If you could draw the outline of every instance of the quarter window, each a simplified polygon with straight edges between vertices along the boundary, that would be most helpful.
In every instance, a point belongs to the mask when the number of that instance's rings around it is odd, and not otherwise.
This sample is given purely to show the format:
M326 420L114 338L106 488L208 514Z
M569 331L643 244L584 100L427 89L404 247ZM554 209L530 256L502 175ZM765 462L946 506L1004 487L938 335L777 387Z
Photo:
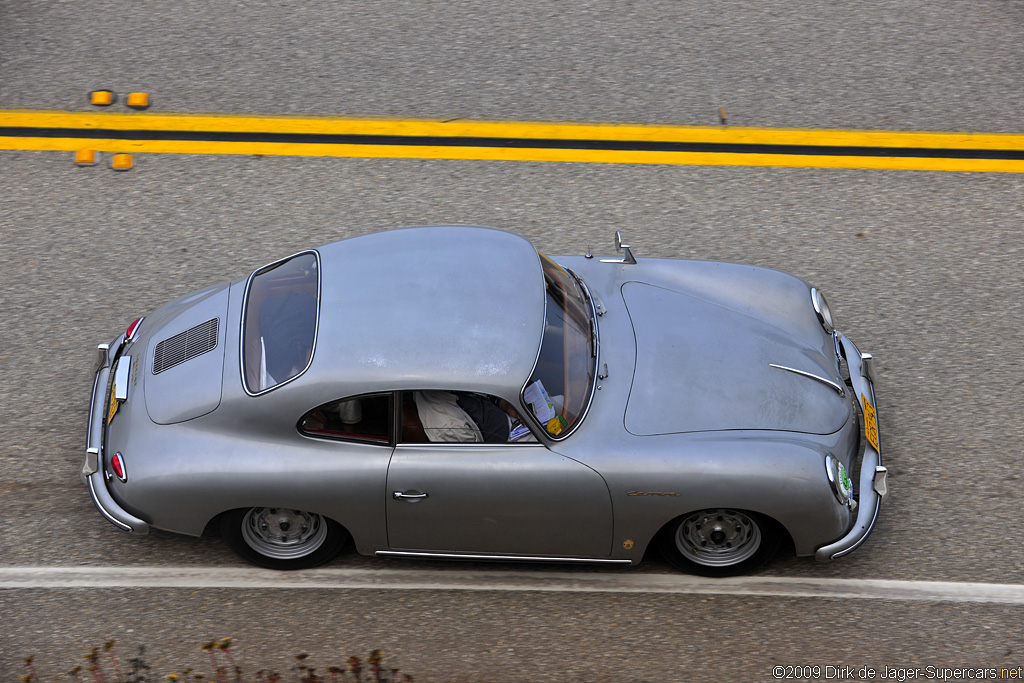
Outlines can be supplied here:
M391 409L391 393L362 396L337 400L320 406L308 412L299 420L298 428L301 433L310 436L343 440L363 441L379 443L390 443Z

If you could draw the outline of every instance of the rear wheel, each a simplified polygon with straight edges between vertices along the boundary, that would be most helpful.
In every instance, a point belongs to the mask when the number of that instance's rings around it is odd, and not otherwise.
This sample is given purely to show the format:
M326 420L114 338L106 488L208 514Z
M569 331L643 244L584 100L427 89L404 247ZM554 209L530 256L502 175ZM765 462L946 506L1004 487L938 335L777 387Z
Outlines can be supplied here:
M267 507L255 507L230 511L221 517L221 532L224 539L237 553L254 564L273 569L299 569L317 566L330 560L343 548L348 539L348 534L339 524L319 514L299 510Z
M780 538L777 523L760 514L723 508L697 511L674 520L663 532L659 543L660 549L666 560L682 571L701 575L722 577L748 573L772 557L778 549Z

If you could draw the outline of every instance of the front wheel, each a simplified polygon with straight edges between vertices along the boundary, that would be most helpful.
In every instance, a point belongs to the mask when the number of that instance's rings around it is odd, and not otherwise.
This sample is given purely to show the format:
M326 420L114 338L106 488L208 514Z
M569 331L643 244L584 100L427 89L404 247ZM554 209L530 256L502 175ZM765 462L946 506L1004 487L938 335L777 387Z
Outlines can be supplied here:
M319 514L283 508L255 507L233 510L224 514L221 519L221 532L224 539L239 555L253 563L267 568L284 570L309 568L325 563L341 551L348 539L348 533L337 523Z
M659 544L661 552L667 561L682 571L706 576L723 577L748 573L768 560L777 551L780 541L778 525L770 519L756 513L725 509L708 509L687 514L670 523L662 533Z

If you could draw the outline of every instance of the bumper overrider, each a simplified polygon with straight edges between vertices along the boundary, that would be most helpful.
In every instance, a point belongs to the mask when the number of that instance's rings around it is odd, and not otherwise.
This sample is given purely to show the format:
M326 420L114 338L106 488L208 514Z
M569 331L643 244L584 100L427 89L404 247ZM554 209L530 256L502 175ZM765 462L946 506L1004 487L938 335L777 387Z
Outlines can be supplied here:
M839 348L847 363L853 389L864 413L865 447L860 471L859 488L859 499L856 506L857 516L851 528L841 538L818 549L814 555L817 561L829 561L843 556L853 551L865 541L874 527L882 501L888 493L887 482L887 468L882 466L877 429L877 418L874 413L877 404L874 389L874 366L871 354L861 353L854 343L836 331Z
M125 531L141 535L149 534L149 524L132 515L119 506L108 490L106 480L108 476L105 466L104 449L109 395L109 386L111 370L119 355L126 338L122 335L112 344L101 344L97 347L96 366L89 411L89 419L86 443L86 453L80 474L82 480L89 488L93 502L102 515L115 526Z

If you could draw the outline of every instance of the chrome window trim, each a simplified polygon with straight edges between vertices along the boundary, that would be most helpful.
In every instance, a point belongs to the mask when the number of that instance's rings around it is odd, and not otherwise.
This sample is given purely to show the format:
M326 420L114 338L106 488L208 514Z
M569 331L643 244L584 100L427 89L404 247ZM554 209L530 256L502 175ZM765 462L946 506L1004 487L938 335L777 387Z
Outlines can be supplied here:
M543 331L533 368L519 393L519 399L529 417L539 429L530 432L539 431L543 436L551 441L558 442L563 441L577 431L587 416L596 394L600 364L600 342L597 309L589 287L583 279L548 257L550 261L569 274L577 282L581 285L586 295L587 301L590 307L593 337L591 342L594 346L593 365L589 394L586 402L578 418L572 427L557 436L551 435L529 408L524 398L526 389L530 382L539 361L544 339ZM548 297L545 292L543 314L546 328ZM539 251L538 257L543 257Z
M469 447L540 446L547 448L545 442L538 435L538 430L531 426L528 420L521 419L521 424L525 425L536 441L526 441L522 440L502 442L465 442L461 441L441 442L429 441L425 442L401 440L402 426L402 416L400 407L403 400L402 394L411 394L425 389L395 390L392 405L394 418L393 440L391 444L395 447L430 447L443 448L452 446ZM509 402L505 398L484 392L468 390L464 393L472 393L491 398L497 398ZM452 393L456 393L464 390L442 389L428 389L424 391L442 391ZM519 407L509 404L519 412ZM542 428L540 432L547 432Z
M318 338L322 291L322 265L320 253L315 248L301 251L267 264L253 271L246 280L242 303L239 328L240 332L238 341L239 351L239 367L241 384L246 394L252 397L260 396L292 382L302 376L310 367L315 355ZM316 260L317 268L317 302L313 341L309 360L303 369L292 377L271 387L255 392L251 391L247 384L245 370L245 325L249 295L253 279L261 272L282 264L292 259L306 254L313 254Z
M395 416L398 397L395 391L381 391L354 395L332 400L309 409L300 416L296 423L296 430L301 437L311 439L318 442L345 443L361 445L372 445L392 448L396 447L395 432ZM377 396L385 396L389 396L389 422L387 440L383 441L363 438L334 436L311 433L302 429L301 424L304 417L315 410L321 410L325 406L338 402Z

